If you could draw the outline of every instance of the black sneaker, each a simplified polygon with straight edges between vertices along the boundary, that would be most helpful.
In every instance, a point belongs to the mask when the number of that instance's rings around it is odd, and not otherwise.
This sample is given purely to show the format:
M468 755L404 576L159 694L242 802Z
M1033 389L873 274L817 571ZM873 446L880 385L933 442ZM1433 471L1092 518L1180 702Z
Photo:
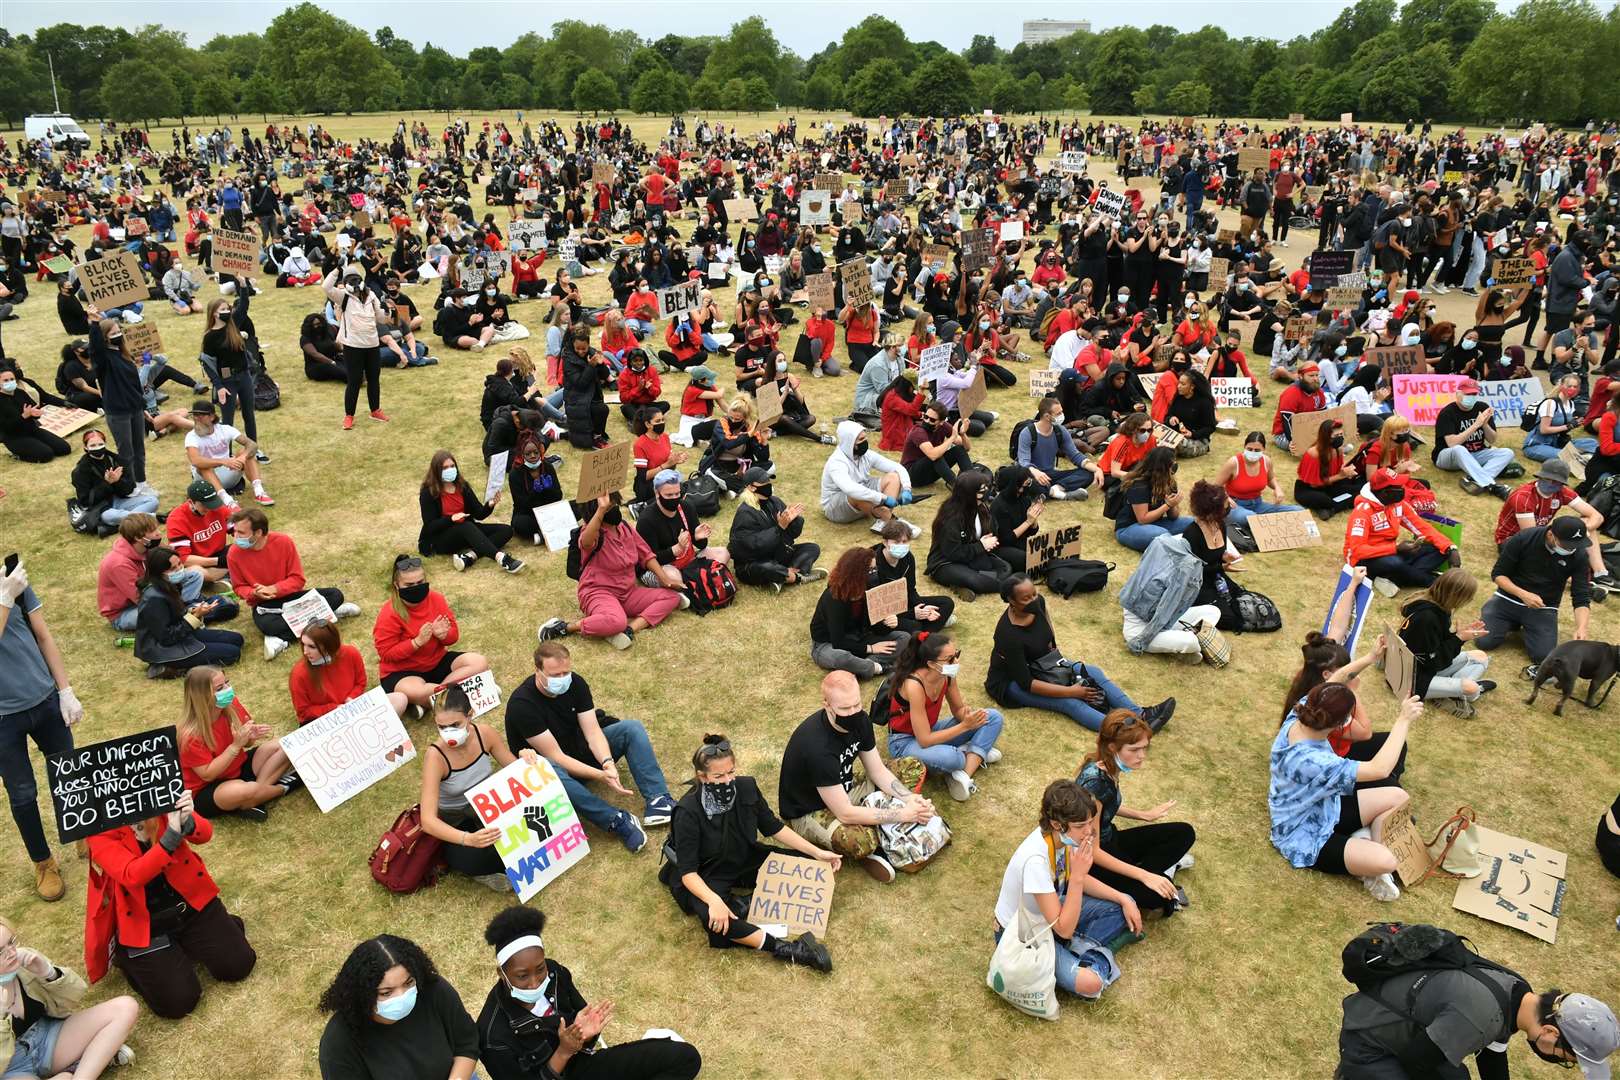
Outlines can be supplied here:
M261 449L258 449L255 454L255 460L260 464L267 464L271 463L271 457Z
M1496 689L1498 684L1493 680L1478 680L1479 694L1484 695Z
M521 571L525 565L523 561L509 555L503 554L500 558L500 564L503 570L510 574L515 574Z
M288 794L303 787L304 783L294 768L285 773L276 781L277 785L283 787Z
M1172 716L1176 708L1176 700L1173 696L1157 704L1142 710L1141 719L1147 724L1152 732L1156 734L1165 726Z
M244 820L259 824L267 822L269 817L268 809L260 806L242 808L234 812L236 816Z
M567 636L567 621L561 618L552 618L540 626L538 632L538 637L541 642L545 642Z
M772 954L775 958L794 965L803 966L825 973L832 972L832 963L827 948L816 939L813 933L807 931L795 940L777 939Z
M1489 493L1497 498L1505 500L1510 497L1513 490L1506 485L1499 483L1494 483L1487 489Z

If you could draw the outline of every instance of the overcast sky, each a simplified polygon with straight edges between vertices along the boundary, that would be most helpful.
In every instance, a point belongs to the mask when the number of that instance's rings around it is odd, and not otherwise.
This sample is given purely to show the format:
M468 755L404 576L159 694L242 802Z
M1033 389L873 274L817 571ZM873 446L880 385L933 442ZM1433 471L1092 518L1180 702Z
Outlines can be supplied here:
M1333 20L1341 3L1268 0L1157 0L1103 6L1040 2L1015 5L975 0L890 0L879 8L868 0L828 0L772 5L721 0L665 0L659 3L601 0L575 5L555 5L513 0L329 0L318 5L371 33L384 24L419 47L427 40L460 56L480 45L500 45L528 30L545 34L553 22L567 15L637 32L654 39L666 33L721 34L734 22L763 11L778 40L802 57L815 53L875 10L900 23L912 40L935 40L955 51L966 47L975 34L991 34L1006 49L1019 43L1023 19L1090 19L1094 31L1129 20L1140 27L1162 22L1188 31L1213 22L1235 37L1264 35L1284 39L1309 33ZM0 0L0 22L14 35L61 22L133 26L153 22L185 32L191 45L200 46L217 33L261 31L286 4L251 0L81 0L68 4L30 0Z

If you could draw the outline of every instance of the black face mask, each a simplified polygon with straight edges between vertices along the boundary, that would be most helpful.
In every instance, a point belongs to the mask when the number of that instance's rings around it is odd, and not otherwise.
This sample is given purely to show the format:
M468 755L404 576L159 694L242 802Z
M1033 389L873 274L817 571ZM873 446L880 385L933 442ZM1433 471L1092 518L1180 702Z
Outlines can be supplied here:
M1375 490L1373 494L1380 503L1386 506L1391 506L1403 501L1405 496L1404 489L1397 486L1390 486Z
M1393 437L1392 441L1398 445L1405 445L1409 443L1410 439L1410 434L1400 434Z
M867 711L863 709L857 713L844 716L839 716L827 711L828 718L839 727L847 731L854 730L863 726L870 722Z
M1332 437L1330 445L1335 449L1340 448L1345 444L1345 437L1342 435L1336 435Z
M429 584L424 581L416 584L398 587L398 594L401 600L410 605L415 605L426 599L429 593Z
M864 456L868 451L869 443L863 440L855 443L853 450L854 456L857 458Z
M609 508L605 513L603 517L603 523L608 526L616 527L622 523L622 514L620 508L616 505Z
M701 783L702 795L702 800L706 807L713 807L717 813L725 813L732 809L736 801L736 793L735 780L723 783Z
M673 513L678 509L681 503L681 497L667 498L658 495L657 502L662 509Z

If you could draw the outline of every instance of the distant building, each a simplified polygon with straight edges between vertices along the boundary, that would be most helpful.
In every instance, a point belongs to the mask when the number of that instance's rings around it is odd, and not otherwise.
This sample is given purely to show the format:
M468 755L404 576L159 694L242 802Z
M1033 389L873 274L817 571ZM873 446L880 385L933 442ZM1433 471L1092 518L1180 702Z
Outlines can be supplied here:
M1022 31L1022 42L1028 46L1058 40L1076 32L1090 32L1090 22L1084 20L1072 21L1046 19L1024 20Z

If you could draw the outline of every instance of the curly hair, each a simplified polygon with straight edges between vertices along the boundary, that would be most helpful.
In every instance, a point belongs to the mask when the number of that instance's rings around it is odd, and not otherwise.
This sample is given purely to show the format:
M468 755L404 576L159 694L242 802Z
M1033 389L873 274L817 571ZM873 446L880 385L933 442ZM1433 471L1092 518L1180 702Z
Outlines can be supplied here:
M358 944L350 953L332 982L322 994L319 1004L320 1012L336 1014L353 1032L361 1032L375 1011L378 988L387 970L401 964L415 981L420 993L438 981L439 975L431 959L411 940L389 934L382 934Z
M489 922L484 933L484 941L497 950L525 935L541 936L547 920L544 912L522 905L512 905L497 913Z

